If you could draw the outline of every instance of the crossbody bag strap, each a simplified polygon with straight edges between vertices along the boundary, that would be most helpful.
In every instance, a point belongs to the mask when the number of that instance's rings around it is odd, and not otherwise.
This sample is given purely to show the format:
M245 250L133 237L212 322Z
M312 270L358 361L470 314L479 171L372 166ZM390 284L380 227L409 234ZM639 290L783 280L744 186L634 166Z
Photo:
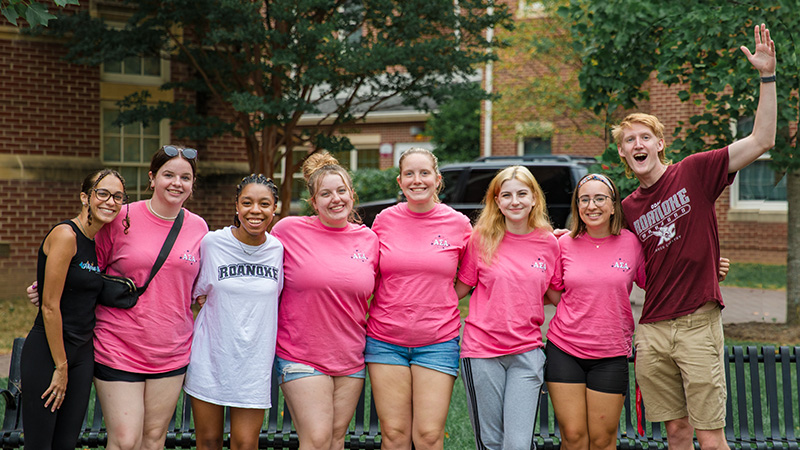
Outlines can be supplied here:
M184 210L181 209L173 224L169 233L164 243L151 271L148 281L142 286L136 289L140 295L146 290L155 275L160 269L165 261L173 246L181 229L184 217Z

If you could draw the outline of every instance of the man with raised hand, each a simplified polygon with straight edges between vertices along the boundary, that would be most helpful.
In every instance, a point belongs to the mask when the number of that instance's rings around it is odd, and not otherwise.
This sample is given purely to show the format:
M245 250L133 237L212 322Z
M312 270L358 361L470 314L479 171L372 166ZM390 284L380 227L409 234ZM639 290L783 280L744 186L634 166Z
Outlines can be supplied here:
M694 430L703 450L728 449L724 434L726 401L725 360L721 315L723 304L717 276L720 253L715 201L733 180L737 171L745 167L774 146L777 115L775 78L776 62L775 46L765 25L755 26L755 53L742 45L741 49L761 77L759 101L752 134L723 148L694 154L673 165L665 160L664 126L655 116L637 113L629 115L612 132L628 174L632 173L640 181L640 187L622 202L629 228L637 234L645 250L647 281L644 307L636 337L636 377L642 392L648 421L665 421L670 450L688 450L693 448Z

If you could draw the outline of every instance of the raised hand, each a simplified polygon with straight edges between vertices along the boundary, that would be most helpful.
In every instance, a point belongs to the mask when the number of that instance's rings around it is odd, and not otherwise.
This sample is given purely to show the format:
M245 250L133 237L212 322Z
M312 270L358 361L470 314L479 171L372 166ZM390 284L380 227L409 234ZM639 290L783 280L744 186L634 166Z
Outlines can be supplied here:
M763 22L760 26L756 25L754 30L755 40L755 50L752 54L746 46L739 47L746 56L755 69L759 71L761 76L770 76L775 74L776 64L776 54L774 41L770 37L770 33Z

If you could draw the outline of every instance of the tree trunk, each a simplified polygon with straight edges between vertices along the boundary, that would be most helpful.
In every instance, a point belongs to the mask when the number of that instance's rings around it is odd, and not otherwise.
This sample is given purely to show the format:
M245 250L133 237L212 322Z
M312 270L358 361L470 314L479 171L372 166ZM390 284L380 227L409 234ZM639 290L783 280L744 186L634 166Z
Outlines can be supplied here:
M795 326L800 325L800 171L788 171L787 176L787 201L788 205L787 224L787 279L786 302L786 320L788 324Z

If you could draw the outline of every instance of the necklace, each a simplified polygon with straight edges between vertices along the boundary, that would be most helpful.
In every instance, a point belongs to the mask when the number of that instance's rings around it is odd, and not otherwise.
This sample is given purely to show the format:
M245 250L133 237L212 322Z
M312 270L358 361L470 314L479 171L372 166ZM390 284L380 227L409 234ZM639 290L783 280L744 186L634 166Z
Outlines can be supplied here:
M76 216L75 221L80 229L84 235L84 236L93 241L94 240L93 238L89 238L87 233L84 228L79 217L77 217Z
M172 217L168 217L161 215L154 211L154 210L151 205L151 201L147 199L147 206L149 211L154 215L159 218L163 220L171 221L176 219L178 215L176 215Z
M235 228L233 233L232 231L232 233L236 241L238 242L241 249L246 255L251 256L258 251L258 250L263 243L257 245L255 249L251 252L249 252L246 250L244 245L241 239L237 236L237 232L239 232L240 228Z
M599 249L600 247L610 236L606 236L601 238L594 238L586 234L587 239L595 246L595 248Z

